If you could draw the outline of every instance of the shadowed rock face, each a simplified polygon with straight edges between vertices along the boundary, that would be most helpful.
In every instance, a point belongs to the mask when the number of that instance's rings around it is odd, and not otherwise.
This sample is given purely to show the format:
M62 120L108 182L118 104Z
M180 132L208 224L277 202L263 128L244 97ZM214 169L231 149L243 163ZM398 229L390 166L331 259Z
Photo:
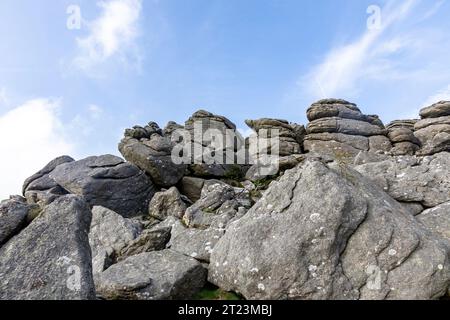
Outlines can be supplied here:
M448 244L428 231L394 200L355 171L344 167L331 168L318 161L308 161L296 169L290 170L277 182L272 184L261 200L239 221L231 225L214 249L209 269L209 280L222 288L239 292L249 299L428 299L442 296L446 292L450 277L450 269L448 257Z
M131 217L143 214L147 211L148 204L154 193L154 186L148 177L137 167L129 163L125 163L122 159L111 155L106 155L98 157L90 157L79 161L62 164L58 166L48 176L65 189L71 193L83 196L88 203L92 206L103 206L115 211L125 217Z
M68 156L62 156L53 160L42 169L24 181L22 192L29 203L37 204L43 207L49 204L59 197L69 193L67 191L52 179L50 178L49 174L59 165L66 163L74 162L75 160Z
M20 231L25 224L31 208L26 202L11 199L0 202L0 247L6 242L13 236Z
M91 252L89 245L88 234L91 218L91 211L82 198L72 195L67 195L57 199L51 204L26 228L0 249L0 299L13 300L66 300L91 299L95 298L94 282L92 277Z

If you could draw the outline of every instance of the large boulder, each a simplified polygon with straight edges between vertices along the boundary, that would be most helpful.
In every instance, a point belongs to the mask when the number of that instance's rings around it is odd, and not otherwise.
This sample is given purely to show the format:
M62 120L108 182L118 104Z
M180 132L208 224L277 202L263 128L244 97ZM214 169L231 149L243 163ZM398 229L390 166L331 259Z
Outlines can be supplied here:
M390 151L392 147L390 140L386 136L387 132L381 120L375 115L364 115L356 105L347 101L339 99L324 99L312 104L307 113L308 118L311 122L307 125L306 130L307 134L304 140L304 147L305 151L321 157L328 161L336 160L346 163L351 163L360 152L386 153Z
M124 137L119 144L119 150L126 160L134 164L149 174L155 184L161 187L168 188L175 185L183 176L187 166L183 164L175 164L172 160L172 151L175 145L171 140L170 135L164 136L162 131L156 123L151 122L144 128L136 126L132 129L126 129ZM173 134L168 128L170 134Z
M79 196L67 195L58 198L44 209L42 213L26 228L0 249L0 300L63 300L94 299L95 295L91 263L91 251L89 245L88 235L91 219L91 212L87 204Z
M402 202L418 202L422 204L426 207L433 207L448 201L450 201L450 153L446 152L442 152L432 156L424 157L404 156L394 157L378 162L373 162L356 166L355 169L376 183L395 199Z
M416 151L420 148L420 142L418 138L414 135L414 126L417 120L394 120L385 127L388 131L388 136L393 146L390 152L394 155L414 155Z
M59 165L66 163L74 162L75 160L68 156L62 156L57 158L56 158L47 164L44 168L25 180L22 190L23 194L29 203L33 204L37 204L43 207L49 204L62 195L68 194L68 192L52 179L48 175Z
M123 217L112 210L99 206L94 206L92 210L92 219L89 237L89 242L92 250L93 264L93 273L95 278L108 267L115 262L120 255L121 250L128 246L130 243L138 237L142 230L142 226L138 223L129 219Z
M29 205L24 201L13 199L0 202L0 246L2 245L19 232L26 224L29 216L35 208Z
M445 203L444 203L433 208L426 210L419 214L416 218L423 223L433 232L437 234L450 241L450 201Z
M112 266L101 274L97 286L97 293L104 298L111 299L142 300L182 300L191 298L205 285L206 271L199 262L182 254L169 250L165 250L139 254L129 258Z
M446 151L450 151L450 116L443 116L436 118L429 118L423 119L419 121L415 124L415 135L421 143L421 149L416 153L419 155L431 155L439 152Z
M446 293L450 281L449 244L432 234L399 204L373 183L356 172L344 166L329 167L319 161L309 160L296 168L285 172L279 181L273 182L260 201L237 223L232 224L216 246L210 258L209 281L224 289L241 293L246 299L426 299L439 298Z
M159 220L165 220L169 216L174 216L180 218L182 218L187 208L186 204L183 200L180 193L176 187L173 187L168 190L156 193L152 199L149 205L149 216Z
M111 155L105 155L97 157L89 157L85 159L73 162L65 163L57 166L48 176L71 193L83 196L91 206L102 206L112 210L125 217L131 217L141 215L146 213L149 202L154 194L154 186L148 177L137 167L130 163L125 163L121 158Z
M245 175L244 157L237 162L235 158L242 154L237 151L242 151L245 146L245 141L241 135L236 131L236 125L224 116L214 114L204 110L199 110L192 115L185 123L186 134L191 141L183 141L189 144L190 150L190 164L188 167L190 176L204 178L230 178L234 176L241 176Z
M440 101L428 107L424 108L420 111L420 115L422 119L433 118L437 118L446 116L450 116L450 101Z
M279 148L278 152L280 156L287 156L302 153L302 146L304 137L306 133L304 126L289 122L285 120L275 119L264 118L256 120L246 120L245 122L250 128L254 130L258 137L258 142L259 146L264 145L265 142L269 148L268 150L261 149L257 151L264 153L271 150L269 141L263 142L273 136L274 130L278 130L279 140L278 144ZM264 136L262 130L265 130Z

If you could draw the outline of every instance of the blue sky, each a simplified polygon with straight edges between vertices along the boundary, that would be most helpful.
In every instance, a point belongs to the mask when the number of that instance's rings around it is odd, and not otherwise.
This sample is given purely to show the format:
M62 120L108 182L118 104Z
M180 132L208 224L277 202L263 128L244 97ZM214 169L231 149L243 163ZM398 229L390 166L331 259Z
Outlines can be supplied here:
M240 128L245 129L244 119L266 117L282 118L299 123L306 123L305 110L313 101L326 97L344 98L356 103L368 114L378 114L386 123L396 118L417 117L420 107L450 97L450 0L444 0L244 0L57 0L1 0L0 5L0 137L1 162L0 171L0 199L19 192L22 181L56 156L67 153L77 158L106 153L117 153L117 144L125 127L155 121L162 126L171 119L181 123L197 109L202 108L227 116ZM67 29L68 9L72 4L79 7L82 19L80 29ZM369 6L381 9L377 26L369 23L374 16Z

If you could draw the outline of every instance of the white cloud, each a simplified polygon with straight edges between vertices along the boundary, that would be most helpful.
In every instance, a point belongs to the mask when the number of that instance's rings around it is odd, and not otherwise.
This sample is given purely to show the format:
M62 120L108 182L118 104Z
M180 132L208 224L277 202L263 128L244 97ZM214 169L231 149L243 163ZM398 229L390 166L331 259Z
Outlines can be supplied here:
M6 88L0 88L0 106L6 106L8 103L8 99L7 95Z
M447 87L440 90L434 94L430 96L426 99L422 105L422 108L427 107L437 102L442 101L450 101L450 83Z
M74 150L74 146L64 133L64 128L58 116L58 111L60 104L59 100L41 99L36 99L29 101L5 114L0 116L0 149L2 155L0 169L0 199L4 199L13 194L20 194L23 181L28 177L33 174L55 157L66 154L72 154Z
M92 104L88 106L88 111L91 118L96 120L100 118L103 114L104 111L103 110L100 106L93 104Z
M308 74L300 79L299 85L311 95L316 98L323 97L342 96L355 90L355 85L360 79L367 78L376 77L380 75L386 76L386 72L393 68L387 57L390 55L397 52L406 46L410 44L406 38L399 37L386 39L382 37L390 27L407 17L411 10L416 4L418 0L406 0L399 5L394 1L389 1L387 5L383 8L381 16L382 20L380 29L367 30L360 38L353 42L345 45L333 48L325 57L323 61L312 69Z
M142 0L113 0L98 2L98 6L102 9L99 17L91 22L87 23L90 33L85 38L77 38L77 42L79 53L73 62L76 67L88 72L93 68L100 66L114 58L125 63L131 58L139 62L139 56L135 42L139 34L138 23L142 8Z

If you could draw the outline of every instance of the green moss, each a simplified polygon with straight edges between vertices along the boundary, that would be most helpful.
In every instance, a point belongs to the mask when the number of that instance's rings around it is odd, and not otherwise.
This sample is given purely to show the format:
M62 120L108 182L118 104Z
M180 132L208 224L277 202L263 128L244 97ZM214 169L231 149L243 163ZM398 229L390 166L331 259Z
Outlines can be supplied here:
M210 284L208 284L193 298L196 300L243 300L243 298L235 293L231 292L227 292Z
M254 185L256 186L257 190L265 190L269 187L270 183L276 179L276 177L267 177L256 181L254 181Z
M245 178L241 167L240 165L234 164L235 165L230 165L230 166L225 173L224 176L227 179L237 181L241 181Z

